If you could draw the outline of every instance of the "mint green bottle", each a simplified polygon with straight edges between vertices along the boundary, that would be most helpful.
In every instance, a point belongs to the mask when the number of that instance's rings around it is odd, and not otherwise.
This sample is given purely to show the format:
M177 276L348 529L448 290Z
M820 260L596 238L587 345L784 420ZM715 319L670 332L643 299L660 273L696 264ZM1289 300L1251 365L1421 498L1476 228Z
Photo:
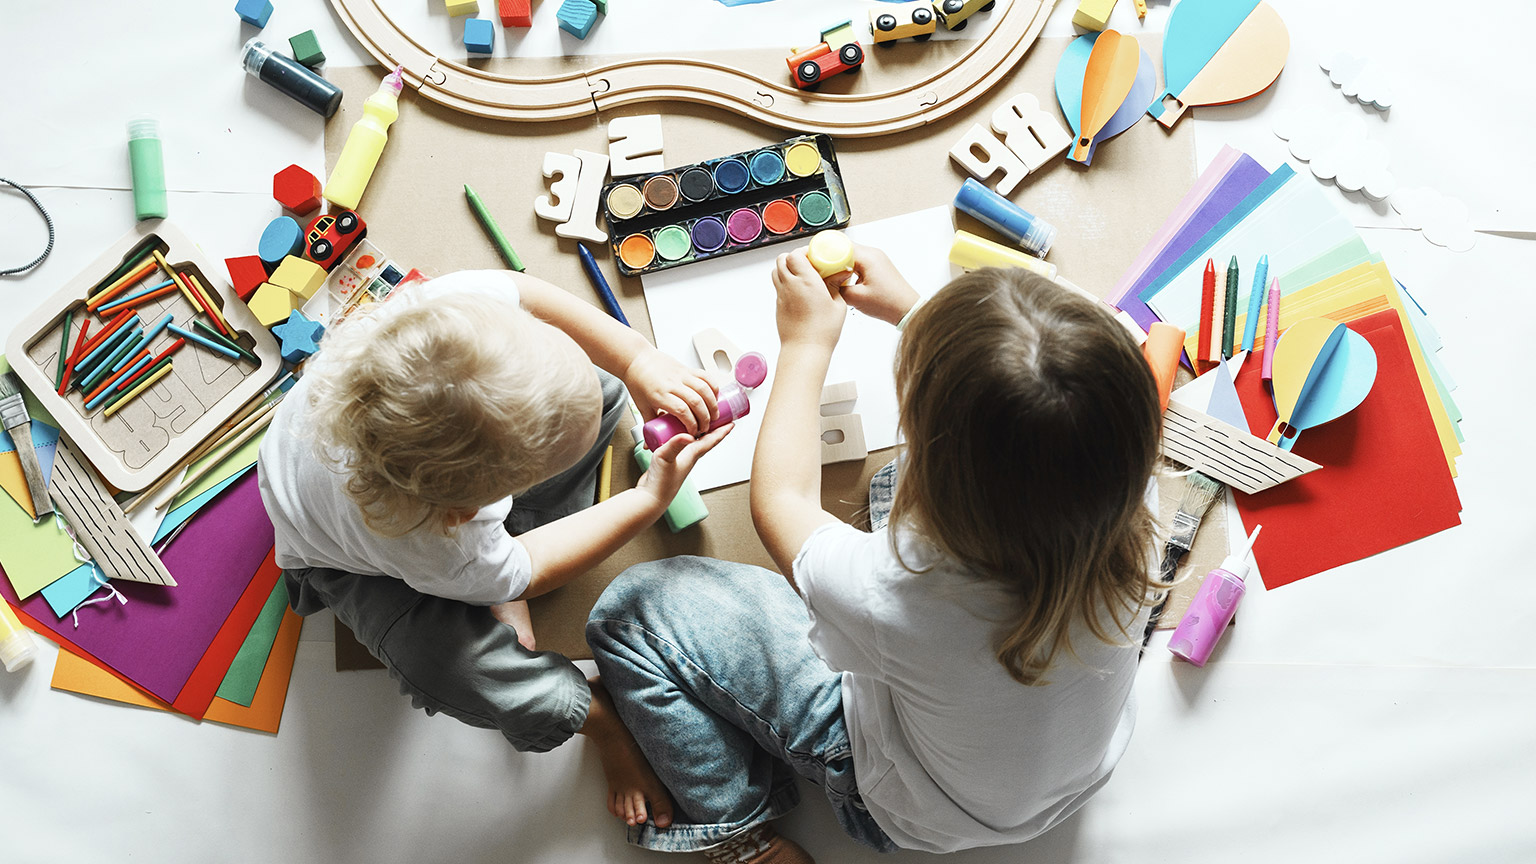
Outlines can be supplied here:
M165 218L168 212L162 148L157 120L150 117L138 117L128 123L128 141L133 193L136 216L139 221L155 218Z

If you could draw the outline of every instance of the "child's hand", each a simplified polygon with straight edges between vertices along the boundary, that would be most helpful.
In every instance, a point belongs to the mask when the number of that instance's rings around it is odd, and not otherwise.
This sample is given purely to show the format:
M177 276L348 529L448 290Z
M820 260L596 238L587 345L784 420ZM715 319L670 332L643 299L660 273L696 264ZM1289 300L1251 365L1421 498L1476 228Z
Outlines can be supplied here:
M876 247L855 245L854 272L858 278L842 284L840 291L842 298L853 308L866 315L896 325L919 300L919 295L901 275L884 252ZM833 279L846 278L834 275Z
M662 411L675 417L682 422L690 435L697 435L708 428L718 415L715 389L702 372L688 368L658 349L648 348L637 355L625 372L625 384L644 418L650 419Z
M830 348L836 346L847 312L847 305L836 290L828 286L808 260L805 248L778 255L772 278L777 294L776 319L781 342L786 345L795 342L818 345Z
M699 458L720 443L733 427L731 422L697 439L685 434L675 436L653 452L650 467L640 478L635 488L654 497L658 507L658 515L668 507Z

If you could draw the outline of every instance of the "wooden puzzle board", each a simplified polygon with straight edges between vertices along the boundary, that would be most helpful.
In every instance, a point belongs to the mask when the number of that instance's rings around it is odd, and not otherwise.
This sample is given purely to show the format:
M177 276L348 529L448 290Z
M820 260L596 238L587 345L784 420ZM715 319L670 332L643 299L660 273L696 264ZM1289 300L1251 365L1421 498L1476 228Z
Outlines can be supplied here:
M370 227L369 239L400 263L431 275L504 266L464 200L463 185L468 182L483 199L530 272L600 306L575 253L575 242L554 235L554 224L536 219L531 203L547 190L540 169L544 152L606 151L606 122L614 116L661 114L666 165L696 162L790 137L788 133L703 106L653 103L566 122L519 124L478 118L408 95L401 99L401 116L359 210ZM1025 180L1012 200L1060 228L1050 257L1066 278L1102 297L1186 191L1196 175L1192 125L1182 124L1171 132L1145 121L1098 148L1091 170L1058 157ZM1053 72L1068 39L1041 39L1025 62L992 91L953 116L914 130L877 138L837 139L837 152L855 223L895 216L951 201L965 176L949 159L946 152L973 122L985 123L993 109L1026 90L1054 106ZM632 564L683 554L702 555L774 568L751 526L745 483L704 493L711 515L699 526L673 536L660 522L575 582L532 602L538 645L579 659L590 656L582 634L586 615L608 582ZM871 51L858 86L878 88L919 75L927 63L945 63L944 53L964 50L964 42L903 43ZM895 455L889 448L856 462L827 466L823 474L823 507L857 524L866 505L869 477ZM589 244L632 324L649 338L651 331L639 279L620 277L605 245ZM1201 574L1218 565L1226 550L1225 519L1219 506L1209 513L1185 566ZM630 489L638 476L627 429L615 435L613 490ZM328 68L326 77L349 92L372 92L383 74L378 68ZM361 105L349 101L327 125L327 165L333 165ZM485 68L517 67L519 74L550 74L575 61L556 59L485 61ZM732 63L747 69L784 69L778 52L749 51L732 54ZM1160 483L1165 525L1182 497L1183 479ZM1172 623L1199 582L1188 582L1169 604ZM955 226L990 238L991 230L960 214ZM1154 62L1160 62L1159 38L1138 37Z
M282 363L276 340L233 295L222 266L211 263L185 234L168 222L145 222L118 241L13 329L5 349L25 385L58 421L62 430L111 486L124 491L140 491L168 471L246 402L258 395L279 373ZM258 357L259 365L230 359L189 343L175 353L171 371L109 418L100 410L85 412L83 394L72 389L62 398L56 392L57 365L65 310L74 309L72 333L77 333L85 316L84 295L147 234L157 235L169 246L164 256L174 269L192 271L209 292L243 345ZM199 311L178 291L137 306L147 327L169 312L184 327ZM177 338L166 330L149 345L157 353ZM157 268L138 282L145 287L165 279ZM105 325L101 318L92 314L92 334Z

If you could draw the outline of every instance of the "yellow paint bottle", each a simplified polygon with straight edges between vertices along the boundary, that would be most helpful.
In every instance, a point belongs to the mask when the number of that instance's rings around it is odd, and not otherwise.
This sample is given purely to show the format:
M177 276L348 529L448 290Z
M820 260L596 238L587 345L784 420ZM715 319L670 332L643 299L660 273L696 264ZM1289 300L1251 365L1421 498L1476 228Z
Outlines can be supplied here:
M363 115L352 127L337 162L324 187L323 196L333 204L346 209L356 208L376 167L388 137L388 128L398 117L398 97L403 87L403 68L397 66L396 70L384 79L377 92L364 101Z
M30 663L36 651L36 644L31 632L22 625L5 599L0 599L0 663L3 663L7 671L16 671Z

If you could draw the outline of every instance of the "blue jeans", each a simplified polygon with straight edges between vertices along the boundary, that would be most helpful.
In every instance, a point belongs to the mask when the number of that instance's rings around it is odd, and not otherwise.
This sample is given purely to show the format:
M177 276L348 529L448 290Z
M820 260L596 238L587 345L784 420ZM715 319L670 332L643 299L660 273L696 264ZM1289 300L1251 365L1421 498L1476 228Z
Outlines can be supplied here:
M327 607L354 632L370 653L382 662L414 706L432 714L443 713L471 726L498 730L518 751L543 752L562 744L585 724L591 696L585 676L568 658L550 651L529 651L518 644L516 629L496 619L489 608L417 592L402 580L386 576L358 574L326 568L292 568L284 573L294 611L305 616ZM605 407L597 442L576 465L517 496L504 525L514 536L584 509L593 503L596 475L606 448L626 410L623 382L598 369Z
M632 566L607 588L591 614L585 633L605 685L612 694L620 714L679 808L672 826L658 829L652 821L628 830L629 842L654 850L683 852L711 848L754 826L784 815L799 802L795 774L822 786L842 827L855 841L883 852L896 848L870 816L858 792L842 706L840 674L830 671L808 644L809 617L803 603L782 576L759 567L687 556Z

